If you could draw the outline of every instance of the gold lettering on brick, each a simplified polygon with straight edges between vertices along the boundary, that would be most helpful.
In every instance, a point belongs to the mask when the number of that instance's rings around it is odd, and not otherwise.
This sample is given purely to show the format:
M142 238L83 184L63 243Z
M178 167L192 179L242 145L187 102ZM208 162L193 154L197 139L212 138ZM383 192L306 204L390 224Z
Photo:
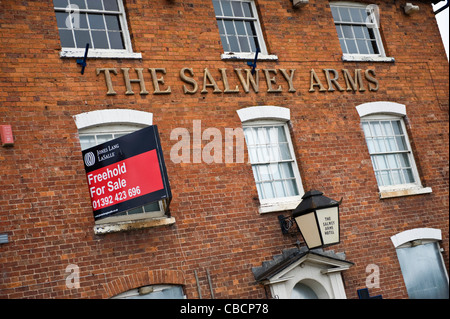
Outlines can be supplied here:
M375 77L375 70L369 69L365 71L365 75L366 79L369 83L369 90L372 91L378 91L379 87L379 83L377 79Z
M344 89L339 85L338 81L339 77L338 72L334 69L323 69L323 70L325 73L328 85L328 91L331 92L335 91L334 85L339 91L344 91ZM333 77L330 76L330 73L333 73Z
M261 70L266 80L267 93L296 93L295 82L297 69L255 69L253 75L251 69L233 68L234 73L226 68L219 68L212 72L207 68L203 68L203 74L196 77L193 68L183 67L179 72L179 79L183 93L192 95L199 92L199 82L202 82L201 94L206 94L210 92L215 93L231 94L240 92L242 88L245 93L259 93L260 85L259 79ZM337 70L330 68L324 68L321 76L314 69L310 69L309 80L309 92L359 92L364 93L368 85L369 91L374 92L379 91L379 83L374 69L356 69L352 71L348 69ZM145 75L142 68L134 68L138 78L130 78L130 68L121 68L124 77L125 95L134 95L132 88L132 83L139 83L141 96L149 94L146 88ZM171 83L166 84L164 77L167 73L166 68L148 68L154 89L153 95L172 94ZM106 95L116 95L117 93L114 89L111 74L117 75L117 68L96 68L96 74L104 73L107 91ZM286 81L283 86L280 81ZM341 71L343 76L339 77Z
M282 92L282 88L280 84L277 89L272 88L272 84L276 85L276 80L277 70L275 69L263 69L264 74L265 74L267 86L268 89L267 92L272 93L277 93ZM272 77L271 77L270 73L274 73L276 75Z
M207 67L204 69L203 84L203 88L201 92L202 93L208 93L207 87L212 87L214 88L213 93L220 93L222 92L218 86L216 82Z
M145 83L143 73L143 68L135 68L135 70L138 75L138 79L130 79L129 72L129 68L121 68L121 69L123 73L126 87L126 91L125 94L128 95L133 95L134 93L132 90L131 83L139 83L140 87L140 94L142 95L146 95L150 93L146 90Z
M347 69L343 69L342 71L344 75L345 83L346 81L347 91L352 91L352 90L356 92L358 89L358 85L359 87L359 91L363 93L366 89L364 88L363 79L361 73L362 69L355 69L355 76L354 80L350 73Z
M296 91L293 84L293 78L296 70L295 69L291 69L290 72L291 72L289 76L288 72L284 69L280 69L280 71L288 83L289 87L289 88L288 92L292 93L296 92Z
M222 68L220 69L219 69L222 75L222 79L224 84L224 93L237 93L239 92L239 88L237 84L234 90L231 90L229 86L228 79L226 71L226 68Z
M249 69L245 69L246 73L246 79L244 79L241 69L235 69L235 73L237 74L245 92L249 93L250 89L250 85L251 85L255 93L259 93L259 71L257 68L255 71L255 77L251 74L251 70Z
M183 81L191 85L192 85L193 89L189 89L185 86L187 85L183 85L183 92L186 94L194 94L198 91L198 87L197 80L196 82L194 78L193 80L194 73L192 68L188 68L186 67L180 70L180 77L182 80ZM191 77L186 76L186 72L188 72L189 73Z
M117 75L117 70L114 68L97 68L96 71L97 76L102 72L104 72L105 76L105 79L107 87L107 95L115 95L118 94L114 91L111 78L110 72L115 73L113 74Z
M314 69L311 69L310 74L310 87L309 92L315 92L315 87L318 86L319 88L319 92L325 92L326 90L324 86L322 84L317 74Z
M170 94L171 92L171 88L169 85L168 87L165 91L161 91L159 84L164 85L165 83L164 79L162 76L158 78L157 72L160 72L164 74L165 76L166 72L166 69L164 68L149 68L149 70L152 76L154 90L153 94Z

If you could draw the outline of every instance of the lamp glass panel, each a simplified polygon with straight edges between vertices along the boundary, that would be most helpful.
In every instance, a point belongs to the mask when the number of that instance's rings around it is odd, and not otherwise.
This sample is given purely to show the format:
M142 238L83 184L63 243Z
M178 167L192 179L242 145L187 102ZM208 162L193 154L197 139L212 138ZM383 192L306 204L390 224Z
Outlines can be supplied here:
M339 226L338 211L338 207L329 207L331 208L317 209L317 217L324 244L327 245L339 242Z
M322 244L320 237L319 231L314 214L313 212L307 214L296 217L295 219L304 239L305 239L307 245L309 249L321 246Z

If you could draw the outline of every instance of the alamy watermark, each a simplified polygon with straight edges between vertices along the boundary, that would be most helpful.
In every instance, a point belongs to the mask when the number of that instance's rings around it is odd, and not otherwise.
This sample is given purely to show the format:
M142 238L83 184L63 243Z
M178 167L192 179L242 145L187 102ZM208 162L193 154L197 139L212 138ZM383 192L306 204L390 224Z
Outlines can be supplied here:
M365 283L367 288L380 288L380 270L378 265L374 264L368 264L366 268L366 274L368 274L366 278L366 282Z
M80 10L78 5L74 4L68 4L70 5L66 6L65 12L70 14L66 17L65 24L66 28L71 29L79 29L80 27Z
M211 127L202 130L201 120L193 120L192 127L192 139L190 129L178 127L172 130L170 136L170 140L177 140L170 150L170 158L172 162L176 164L181 163L205 163L209 164L214 163L218 164L225 163L244 163L244 150L245 140L243 128L224 128L223 131L217 128ZM209 142L204 145L205 141Z
M66 287L70 289L79 289L80 287L80 270L78 266L74 264L70 264L66 267L65 272L67 275L65 280L66 284Z

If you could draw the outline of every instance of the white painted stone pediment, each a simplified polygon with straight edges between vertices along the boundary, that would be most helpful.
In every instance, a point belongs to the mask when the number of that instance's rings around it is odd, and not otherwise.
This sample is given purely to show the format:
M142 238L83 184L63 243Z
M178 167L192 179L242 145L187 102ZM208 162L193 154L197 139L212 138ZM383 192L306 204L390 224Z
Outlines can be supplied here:
M263 284L269 286L273 297L281 299L288 299L298 297L297 289L301 286L310 289L320 299L346 299L346 296L342 279L341 272L350 268L353 264L333 252L313 251L307 251L297 250L290 254L286 254L282 257L276 255L273 261L267 263L259 269L254 270L256 279Z

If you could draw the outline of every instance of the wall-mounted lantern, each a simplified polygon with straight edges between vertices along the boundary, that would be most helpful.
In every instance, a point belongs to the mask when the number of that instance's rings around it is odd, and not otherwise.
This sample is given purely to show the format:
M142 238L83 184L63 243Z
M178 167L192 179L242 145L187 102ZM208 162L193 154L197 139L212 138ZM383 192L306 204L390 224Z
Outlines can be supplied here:
M304 239L308 248L311 249L338 244L340 241L339 206L343 200L337 201L324 196L322 192L316 190L312 190L304 194L302 201L293 212L291 217L278 216L283 233L287 233L290 226L289 224L294 220Z

